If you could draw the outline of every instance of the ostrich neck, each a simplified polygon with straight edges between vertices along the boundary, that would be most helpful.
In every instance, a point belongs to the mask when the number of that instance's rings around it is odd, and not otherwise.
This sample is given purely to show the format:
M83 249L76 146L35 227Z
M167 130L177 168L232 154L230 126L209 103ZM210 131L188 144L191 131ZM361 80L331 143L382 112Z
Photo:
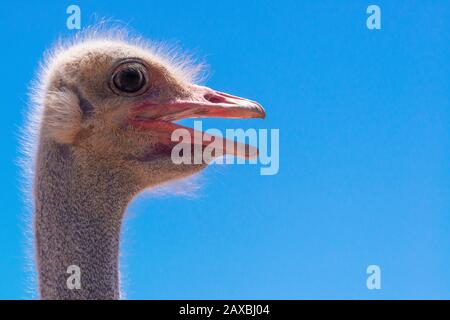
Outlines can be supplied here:
M40 295L42 299L116 299L120 297L118 264L121 225L124 212L133 192L125 186L128 184L108 168L101 167L101 162L93 161L82 166L75 159L71 147L48 142L41 142L36 167L35 190L35 235ZM81 288L77 288L78 278Z

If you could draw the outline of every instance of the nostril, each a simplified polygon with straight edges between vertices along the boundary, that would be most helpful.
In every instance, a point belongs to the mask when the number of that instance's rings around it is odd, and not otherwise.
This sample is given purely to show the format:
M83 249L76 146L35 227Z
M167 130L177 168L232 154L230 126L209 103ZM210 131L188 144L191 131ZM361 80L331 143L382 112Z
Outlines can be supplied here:
M204 97L206 100L212 103L220 103L224 102L224 99L221 97L216 95L210 94L205 94Z

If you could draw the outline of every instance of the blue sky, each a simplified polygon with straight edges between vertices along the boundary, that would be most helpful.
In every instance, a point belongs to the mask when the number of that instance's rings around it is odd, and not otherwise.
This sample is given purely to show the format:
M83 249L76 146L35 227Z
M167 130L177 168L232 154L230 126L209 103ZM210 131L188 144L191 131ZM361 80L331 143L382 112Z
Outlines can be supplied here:
M27 214L20 189L18 158L18 136L27 102L27 90L43 52L60 36L74 33L66 29L66 6L77 3L81 8L83 28L99 17L118 19L148 39L177 43L210 65L209 86L257 100L265 106L268 117L263 121L209 120L203 126L220 128L280 128L280 172L273 176L260 176L258 166L216 166L208 168L200 178L201 188L190 197L168 196L141 196L131 204L123 235L122 266L126 296L133 299L206 299L396 298L450 298L450 136L450 31L450 3L446 1L223 1L120 1L3 1L0 6L3 72L0 81L2 89L0 199L2 214L0 228L0 299L32 298L29 291L24 218ZM379 5L382 13L382 30L371 31L366 28L366 7L373 3ZM382 290L366 289L366 266L378 264L382 271Z

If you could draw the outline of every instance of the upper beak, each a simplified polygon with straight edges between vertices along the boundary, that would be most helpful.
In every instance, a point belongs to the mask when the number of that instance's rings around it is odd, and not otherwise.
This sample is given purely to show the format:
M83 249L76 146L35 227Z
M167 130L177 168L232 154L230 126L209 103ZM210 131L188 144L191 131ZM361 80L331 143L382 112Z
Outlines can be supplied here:
M187 118L265 118L265 112L262 106L256 102L229 94L216 91L207 87L201 86L191 85L191 97L187 99L177 100L166 103L159 103L145 102L133 110L133 114L135 118L148 120L175 121Z
M189 130L192 134L196 133L194 129L186 128L174 123L174 121L190 118L265 118L265 112L262 106L256 102L246 99L217 91L203 86L191 85L191 94L189 98L181 100L176 100L164 103L157 103L150 101L146 101L132 109L130 123L138 128L151 130L155 133L162 133L161 140L164 141L168 139L167 134L179 128L183 128ZM221 141L222 149L223 154L228 154L248 158L253 158L257 156L258 152L257 148L244 144L214 136L215 141ZM210 136L203 134L205 141L199 142L205 147L211 140ZM194 140L194 144L199 143Z

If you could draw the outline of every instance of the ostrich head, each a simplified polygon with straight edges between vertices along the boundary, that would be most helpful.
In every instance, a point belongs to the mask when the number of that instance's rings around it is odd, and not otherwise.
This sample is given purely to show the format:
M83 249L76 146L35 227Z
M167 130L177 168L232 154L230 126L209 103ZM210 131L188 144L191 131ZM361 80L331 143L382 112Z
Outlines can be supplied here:
M264 111L260 105L255 102L223 93L192 83L183 70L144 48L118 41L92 41L70 48L55 58L49 71L43 104L45 107L41 135L45 139L69 146L75 158L81 163L94 159L97 164L105 163L107 168L121 168L115 173L124 175L133 181L137 190L190 175L205 167L207 163L195 164L174 164L171 158L171 151L176 142L171 141L171 133L178 128L184 128L173 121L188 118L203 118L212 117L235 118L264 118ZM245 157L254 157L254 151L249 147L242 149L235 145L230 149L222 138L215 137L223 148L221 153ZM185 128L190 133L194 133L193 129ZM204 145L208 142L196 142Z
M120 297L118 263L120 231L124 213L130 200L142 190L165 182L189 176L205 167L206 161L178 164L172 161L171 153L177 141L171 141L172 133L178 128L194 135L194 130L174 123L180 119L213 117L236 118L264 118L264 109L255 102L194 84L186 69L157 54L148 47L117 40L93 39L62 49L51 57L41 82L39 105L39 137L35 167L34 189L36 256L39 278L40 296L45 299L116 299ZM255 156L255 150L218 137L210 137L218 148L217 156L224 154L246 157ZM73 290L67 286L67 271L69 266L77 266L82 274L80 287ZM193 139L188 142L191 151L203 148L209 143Z

